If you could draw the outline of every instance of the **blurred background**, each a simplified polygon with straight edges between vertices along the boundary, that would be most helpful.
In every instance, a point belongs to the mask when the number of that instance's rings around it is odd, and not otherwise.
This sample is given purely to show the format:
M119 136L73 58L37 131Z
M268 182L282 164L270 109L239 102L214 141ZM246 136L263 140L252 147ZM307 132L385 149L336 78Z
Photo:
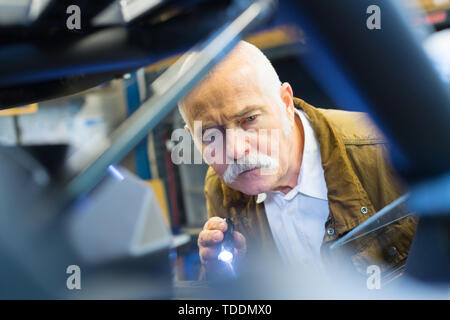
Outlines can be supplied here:
M35 204L27 183L13 187L19 181L3 180L0 186L3 196L2 215L10 214L11 207L30 215L28 204L41 215L50 203L60 203L53 197L66 198L57 193L73 175L66 176L65 161L72 157L90 158L88 150L92 141L111 141L117 134L116 130L156 94L152 84L198 41L212 35L239 15L251 1L242 1L234 7L233 1L146 1L152 5L141 10L141 14L119 15L116 1L99 1L94 5L84 1L71 1L81 8L81 22L90 21L87 28L59 31L57 26L66 23L68 1L15 1L0 0L0 142L7 160L18 165L17 155L7 156L13 147L19 147L45 168L52 182L50 194L45 191L46 203ZM63 235L56 232L53 240L71 234L65 246L78 249L57 249L53 252L70 252L68 261L75 261L80 257L89 263L76 263L95 275L92 280L100 290L86 297L110 297L105 280L98 280L96 268L108 268L112 275L133 269L139 254L125 246L126 254L113 253L97 264L88 259L98 252L109 252L107 247L122 241L121 235L108 233L93 227L97 223L103 224L108 215L85 221L83 212L105 211L119 202L127 204L122 215L117 212L117 225L124 225L131 215L130 195L125 191L104 191L108 196L100 194L111 185L106 177L124 176L137 182L135 194L142 193L136 211L153 218L154 224L168 230L148 242L155 243L163 239L163 243L147 251L155 261L154 252L165 257L163 271L155 271L155 278L178 282L198 280L200 273L197 238L207 218L203 188L207 165L173 164L170 157L174 144L171 137L173 130L185 126L173 101L167 110L129 151L123 152L103 175L102 182L93 182L91 188L62 204L56 211L70 212L70 220L58 221L68 232ZM309 40L290 1L279 1L259 23L239 35L262 50L271 61L282 80L290 83L296 96L319 108L356 109L351 105L343 105L338 90L346 90L337 83L335 91L326 91L305 63L311 50ZM450 0L429 0L413 1L399 0L412 31L416 33L443 82L450 88L450 37L434 37L438 32L445 33L450 27ZM115 58L113 44L103 44L113 57L104 64L115 65L109 70L100 68L103 77L89 78L89 68L100 63L93 57L100 55L94 49L85 60L83 51L96 44L96 39L86 39L96 33L125 27L128 33ZM9 245L4 235L4 252L12 260L10 269L4 266L1 279L7 282L16 263L27 270L30 257L27 252L32 247L20 246L24 253L17 256L13 253L15 246ZM1 297L27 297L31 291L10 281L6 292L2 289ZM128 291L131 297L172 297L174 292L147 294L135 285ZM89 230L113 239L94 250L88 234ZM140 230L136 221L143 225L143 234L151 229L140 215L135 215L127 242ZM7 217L2 220L3 228L21 230L20 220L14 221ZM102 204L92 209L85 209L84 196ZM10 169L4 160L2 179L14 179ZM126 52L126 45L144 51L149 54ZM72 46L75 50L63 57L60 53ZM41 297L37 281L34 296ZM12 197L16 200L8 205L5 199ZM119 57L132 57L121 64ZM30 43L36 47L20 51ZM151 270L160 270L156 266L149 262ZM59 296L50 289L49 297ZM152 30L147 35L139 29ZM122 282L138 283L126 278ZM125 1L130 8L134 1ZM66 72L56 72L60 66ZM106 267L107 263L113 264L115 268ZM73 44L83 41L79 48ZM86 247L95 251L85 253ZM61 277L67 276L63 269ZM198 24L189 24L196 19ZM42 226L33 226L34 231ZM86 167L76 169L82 172Z

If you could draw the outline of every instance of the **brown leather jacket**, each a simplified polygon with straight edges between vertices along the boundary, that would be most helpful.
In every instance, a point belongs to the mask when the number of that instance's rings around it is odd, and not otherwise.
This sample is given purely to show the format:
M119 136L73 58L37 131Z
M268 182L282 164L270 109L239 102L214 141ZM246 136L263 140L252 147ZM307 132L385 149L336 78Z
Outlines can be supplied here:
M294 98L295 107L304 111L308 116L318 138L327 187L330 212L325 228L322 247L322 255L326 260L337 256L338 251L327 249L329 244L341 237L373 215L379 210L399 197L402 193L402 185L389 164L386 140L364 113L321 109L313 107L300 99ZM248 252L259 250L277 252L267 220L264 205L256 203L256 196L249 196L230 188L223 183L211 166L206 175L205 184L208 218L215 216L232 218L236 227L247 239ZM377 264L385 274L403 264L407 257L417 224L417 219L411 216L349 243L346 247L348 261L361 273L366 274L367 265Z

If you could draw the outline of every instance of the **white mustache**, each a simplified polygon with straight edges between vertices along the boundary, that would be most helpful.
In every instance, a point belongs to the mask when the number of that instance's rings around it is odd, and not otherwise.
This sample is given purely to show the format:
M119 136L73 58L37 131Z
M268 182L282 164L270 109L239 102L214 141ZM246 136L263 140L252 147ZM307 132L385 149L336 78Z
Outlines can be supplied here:
M243 172L257 168L261 168L274 169L278 167L278 161L264 154L251 154L245 157L243 163L232 163L228 165L223 175L223 179L226 184L230 184L235 181L238 176Z

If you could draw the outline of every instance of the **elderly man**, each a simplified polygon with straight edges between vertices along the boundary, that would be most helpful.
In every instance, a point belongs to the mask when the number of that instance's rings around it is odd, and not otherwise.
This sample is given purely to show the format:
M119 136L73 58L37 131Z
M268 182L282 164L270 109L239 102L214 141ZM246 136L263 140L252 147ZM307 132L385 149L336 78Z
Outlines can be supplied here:
M398 198L402 189L386 159L386 141L363 113L318 109L293 96L292 87L287 83L281 83L275 70L261 51L249 43L241 41L224 60L210 72L204 80L179 103L179 110L186 123L185 128L191 132L196 146L210 166L205 180L205 193L209 220L205 224L198 240L200 258L206 274L212 274L221 266L217 258L219 245L227 228L224 218L230 218L235 224L235 254L238 259L251 252L272 251L284 262L292 266L305 264L315 266L326 264L323 248L360 224L386 205ZM384 271L389 271L404 263L415 231L416 220L408 218L352 242L349 258L355 269L365 274L367 266L376 264ZM201 121L202 134L194 132L194 121ZM211 143L215 145L214 151L209 150Z

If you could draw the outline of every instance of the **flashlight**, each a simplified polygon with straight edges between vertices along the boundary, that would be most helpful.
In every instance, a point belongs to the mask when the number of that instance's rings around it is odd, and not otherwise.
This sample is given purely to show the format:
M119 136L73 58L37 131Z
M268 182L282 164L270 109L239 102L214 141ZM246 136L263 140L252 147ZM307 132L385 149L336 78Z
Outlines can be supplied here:
M227 223L227 230L225 231L223 241L221 242L220 251L218 257L219 260L226 263L230 264L232 262L234 253L234 234L233 236L234 229L234 225L231 219L227 218L225 218L225 222Z

